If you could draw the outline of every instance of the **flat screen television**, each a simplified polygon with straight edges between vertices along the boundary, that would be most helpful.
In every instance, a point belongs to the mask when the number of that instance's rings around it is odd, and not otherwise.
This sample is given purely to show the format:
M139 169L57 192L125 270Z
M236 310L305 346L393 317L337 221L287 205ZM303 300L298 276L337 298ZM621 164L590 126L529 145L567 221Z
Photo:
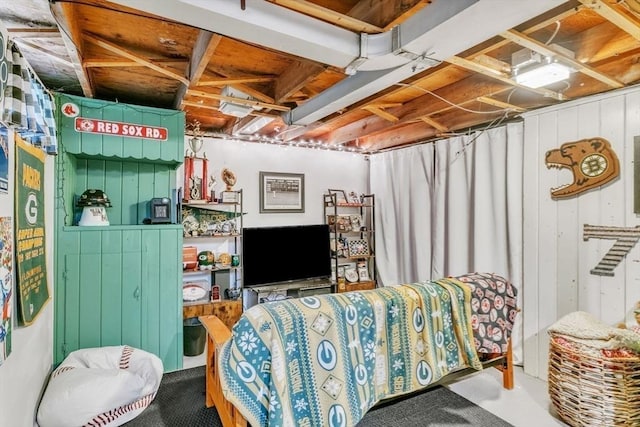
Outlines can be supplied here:
M287 282L324 278L329 278L331 274L330 247L330 241L329 228L327 224L311 225L279 226L265 227L247 227L243 229L242 255L243 261L243 287L247 288Z

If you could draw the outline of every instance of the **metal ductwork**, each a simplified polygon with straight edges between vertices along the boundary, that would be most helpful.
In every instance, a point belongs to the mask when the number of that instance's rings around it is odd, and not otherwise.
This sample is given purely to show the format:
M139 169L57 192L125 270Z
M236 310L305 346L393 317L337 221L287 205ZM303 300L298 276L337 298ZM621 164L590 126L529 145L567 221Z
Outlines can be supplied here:
M388 32L373 35L359 34L293 11L264 0L245 0L246 8L242 10L238 2L225 0L111 0L117 3L188 24L226 36L344 69L350 76L284 115L285 123L305 125L312 123L382 90L500 33L565 2L565 0L437 0Z

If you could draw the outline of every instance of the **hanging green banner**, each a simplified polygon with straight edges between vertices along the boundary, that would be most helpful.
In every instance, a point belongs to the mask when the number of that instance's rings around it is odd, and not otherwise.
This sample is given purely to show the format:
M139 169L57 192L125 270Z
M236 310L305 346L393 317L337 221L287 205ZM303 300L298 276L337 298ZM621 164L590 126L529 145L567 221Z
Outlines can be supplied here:
M49 299L49 292L47 282L45 246L45 230L44 217L45 213L44 198L44 164L45 154L42 150L23 141L17 134L16 136L15 210L16 226L16 232L17 298L19 314L19 322L25 325L31 324Z

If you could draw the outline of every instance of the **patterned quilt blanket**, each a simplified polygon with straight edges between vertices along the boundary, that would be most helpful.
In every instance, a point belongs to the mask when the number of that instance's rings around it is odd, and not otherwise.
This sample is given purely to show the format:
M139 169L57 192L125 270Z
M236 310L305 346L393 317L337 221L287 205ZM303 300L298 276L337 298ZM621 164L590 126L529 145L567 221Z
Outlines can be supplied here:
M482 368L474 345L470 308L471 292L469 286L455 279L441 279L437 281L386 287L368 291L323 295L260 304L247 310L233 329L233 337L220 348L218 366L224 395L244 416L252 426L322 426L343 427L355 425L371 407L381 400L415 391L437 381L450 372L463 367Z

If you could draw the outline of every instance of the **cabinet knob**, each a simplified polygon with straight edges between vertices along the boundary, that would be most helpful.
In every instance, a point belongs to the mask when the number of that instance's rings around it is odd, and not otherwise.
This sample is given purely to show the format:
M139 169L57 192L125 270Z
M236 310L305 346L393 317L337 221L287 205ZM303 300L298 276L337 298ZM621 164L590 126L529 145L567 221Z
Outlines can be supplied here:
M134 297L137 301L140 297L140 288L138 287L137 286L133 294Z

